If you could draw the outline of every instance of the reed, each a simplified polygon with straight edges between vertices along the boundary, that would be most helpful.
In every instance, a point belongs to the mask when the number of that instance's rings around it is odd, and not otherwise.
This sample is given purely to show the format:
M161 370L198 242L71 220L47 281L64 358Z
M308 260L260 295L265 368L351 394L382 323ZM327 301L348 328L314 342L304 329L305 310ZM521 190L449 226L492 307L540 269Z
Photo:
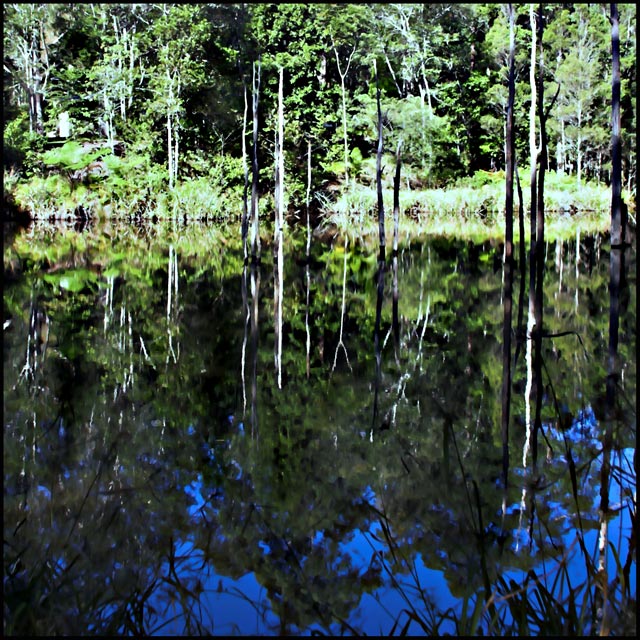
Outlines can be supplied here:
M501 237L504 232L505 187L503 173L480 172L447 188L417 189L404 188L400 193L401 226L409 236L436 234L465 238ZM564 238L575 235L576 227L585 233L596 233L608 231L610 222L610 191L605 185L593 183L576 184L575 178L549 173L545 193L545 209L548 239ZM341 235L348 232L370 237L376 230L377 201L375 188L366 183L353 183L336 193L319 196L325 226L333 226ZM391 210L393 199L392 188L388 184L383 190L384 210ZM635 195L627 192L624 196L631 212L635 210ZM524 197L525 220L529 220L529 201ZM528 195L526 179L522 190ZM525 233L528 234L530 225L525 223ZM518 237L517 226L513 234Z

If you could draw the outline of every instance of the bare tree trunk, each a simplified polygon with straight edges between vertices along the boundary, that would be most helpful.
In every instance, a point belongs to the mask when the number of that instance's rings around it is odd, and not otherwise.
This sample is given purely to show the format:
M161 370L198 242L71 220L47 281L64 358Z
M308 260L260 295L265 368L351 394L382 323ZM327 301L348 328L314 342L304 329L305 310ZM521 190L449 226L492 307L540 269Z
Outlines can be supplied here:
M311 181L312 174L311 155L311 138L308 141L308 149L307 156L308 160L307 167L307 179L306 202L306 225L307 231L306 252L307 264L309 259L310 253L311 232L310 221L310 203Z
M275 152L275 161L276 165L275 176L275 232L274 243L276 247L281 243L283 230L284 218L284 158L283 149L284 127L283 96L283 73L284 69L280 67L279 74L279 82L278 101L277 124Z
M349 185L348 161L349 157L348 144L347 124L346 117L346 89L345 80L348 73L351 62L356 49L356 45L355 43L348 57L344 73L342 70L338 53L338 49L332 35L332 43L337 64L339 74L341 81L342 109L343 136L344 146L344 159L345 181L345 186Z
M511 341L512 307L513 255L513 208L515 151L514 120L513 114L515 94L515 23L513 5L508 4L508 12L510 40L509 45L509 93L506 123L506 138L505 142L506 160L505 228L505 244L504 259L506 271L505 282L503 339L502 416L501 425L502 431L503 461L503 486L506 490L508 484L509 450L509 433L511 386Z
M580 186L582 178L582 160L583 156L582 147L582 136L578 133L576 144L576 149L577 158L576 156L577 166L577 185ZM579 119L578 126L578 131L581 131L581 125L582 127L581 119Z
M173 189L174 184L173 181L173 153L172 130L172 121L171 114L168 110L167 117L167 138L168 160L168 169L169 185L169 189Z
M50 67L48 51L44 36L44 18L41 18L38 22L36 30L34 29L32 40L33 65L32 69L33 91L32 97L33 113L32 113L34 128L38 134L44 134L44 121L43 98L45 94L50 71Z
M563 175L564 172L563 161L562 136L561 133L556 142L556 171L558 175Z
M620 63L619 16L617 4L611 2L612 80L612 163L611 184L612 188L611 221L610 287L609 340L607 364L605 429L603 434L601 471L600 476L600 522L598 570L606 574L606 562L608 538L609 505L610 499L609 490L611 475L611 453L613 446L613 431L616 403L616 389L618 374L618 356L617 351L619 335L620 298L621 278L623 273L625 242L625 212L621 194L622 180L621 172L620 101ZM601 629L603 634L610 624L604 613ZM598 604L604 612L608 608L602 605L602 600L599 594Z
M340 347L343 349L347 363L351 370L351 366L348 358L348 354L343 339L344 321L346 301L346 280L347 268L348 246L349 237L347 233L345 237L343 272L343 279L342 298L340 327L339 340L336 348L332 370L332 374L336 367L338 354Z
M256 73L256 62L253 63L253 89L252 93L253 103L253 147L252 170L252 187L251 210L251 230L252 262L257 263L260 259L260 238L259 233L258 190L259 167L258 166L258 113L260 82L260 61L259 59Z
M346 117L346 99L345 78L341 74L342 107L343 136L344 146L344 162L345 182L345 186L348 187L349 183L349 160L348 139Z
M103 97L104 119L105 131L104 131L107 142L113 151L115 135L113 121L113 106L109 97L106 85L103 90Z
M422 77L424 84L424 88L420 87L420 91L422 100L424 100L424 95L426 94L428 106L431 113L432 113L432 105L431 94L429 85L424 64L421 64Z
M526 336L526 349L527 379L525 391L525 406L526 440L523 455L523 464L525 464L528 451L531 447L531 439L533 432L531 417L531 396L535 393L533 367L533 343L535 331L535 291L536 257L537 168L536 127L536 103L537 99L536 88L536 45L537 29L536 18L534 6L530 4L529 11L531 30L530 81L531 97L529 126L530 130L529 138L530 156L530 228L531 232L530 243L529 288L529 297L528 316Z
M526 333L523 326L524 304L524 296L526 288L526 249L523 193L519 177L517 161L514 166L514 170L516 181L519 206L519 213L518 217L519 227L519 264L520 282L518 300L517 338L516 350L514 356L514 365L517 363L520 350L525 339L526 341Z
M311 335L309 322L310 312L310 267L308 259L305 268L305 285L306 295L305 318L306 342L306 376L308 380L310 377L310 363L311 341Z
M565 122L563 119L561 122L561 136L562 158L562 174L566 173L565 172L567 162L566 155L566 139Z
M176 107L173 115L174 131L174 143L173 166L173 182L174 186L177 185L179 161L179 133L180 131L179 106L178 102L181 94L181 78L179 74L177 74L177 85L175 98L176 100Z
M622 200L622 155L620 102L621 96L619 22L619 15L616 3L611 3L612 42L612 167L611 180L612 192L611 225L611 240L612 248L622 246L626 239L626 227L627 223L626 209Z
M383 126L380 99L380 88L377 70L377 66L374 59L374 68L376 80L377 96L378 130L378 137L376 161L377 202L378 206L379 240L379 246L380 254L384 260L386 242L385 235L385 229L384 210L382 186L382 164L383 142Z
M393 211L394 223L393 248L393 295L392 318L396 359L398 362L400 339L399 330L398 302L399 297L398 288L398 259L399 223L400 207L399 196L401 176L401 158L402 138L398 142L396 153L396 169L394 179Z
M245 375L246 365L246 350L248 334L248 330L251 318L251 308L248 302L248 285L249 275L246 262L243 267L241 286L242 307L245 312L245 316L243 340L241 354L241 376L243 403L243 422L246 418L247 397L246 394L246 379Z
M178 116L176 115L174 119L174 143L173 166L173 181L174 187L178 182L179 152L180 129Z
M395 85L398 92L398 97L402 99L403 98L402 91L397 81L397 79L389 58L385 47L384 52L385 60Z
M246 137L247 113L248 109L247 90L243 74L243 84L244 106L242 136L242 156L244 180L243 197L243 210L241 226L241 232L244 256L245 264L248 256L247 242L248 228L248 205L247 201L248 193L248 178L249 174L247 160Z
M311 141L309 137L307 155L308 159L307 166L306 214L306 225L307 229L305 274L306 296L305 328L306 330L306 375L308 380L310 376L310 358L311 336L309 324L310 306L310 248L311 238L310 215L310 203L311 181L312 172L311 165L311 152L312 148Z
M400 208L399 197L401 173L401 167L402 163L401 152L403 142L401 138L397 143L396 158L396 169L394 179L393 210L394 224L393 249L394 253L397 253L398 249L399 222Z
M260 264L252 264L250 269L251 279L251 287L252 307L250 332L251 338L252 372L251 383L251 437L255 439L258 435L257 385L258 353L259 331L259 304L260 274Z
M274 287L275 363L277 372L278 388L282 388L282 304L283 282L283 235L284 213L284 193L283 182L284 170L283 149L284 127L283 100L283 68L279 69L278 116L278 122L276 138L275 158L276 162L275 181L275 203L276 207L275 218L274 245L276 269Z
M546 118L543 101L544 93L544 80L543 39L544 21L542 4L540 5L538 17L540 57L539 70L539 88L540 100L538 104L538 109L540 129L540 162L537 199L535 264L536 274L534 307L535 327L535 351L534 364L535 386L535 407L533 449L533 462L535 467L537 460L537 435L541 432L542 426L541 414L543 390L542 375L542 346L543 324L543 293L545 241L544 181L548 157L548 149L546 127Z
M283 248L280 242L278 245L275 262L274 285L274 362L277 376L278 388L282 389L282 334L283 318L282 314L283 304Z
M536 70L537 30L535 11L533 5L530 5L530 17L532 40L531 46L530 67L530 87L531 91L530 114L530 123L529 143L530 151L530 212L531 250L533 254L535 246L537 201L537 161L538 151L536 145L536 119L537 97L537 87L535 71ZM535 275L535 265L530 264L530 302L533 303L531 298L532 292L535 289L533 279Z
M612 438L611 428L615 413L617 376L619 367L617 350L619 337L620 294L623 279L626 226L626 209L621 194L621 174L620 67L619 16L617 4L611 3L612 45L612 189L611 222L610 284L609 288L610 296L609 331L606 394L607 437ZM605 482L605 468L610 463L603 461L603 480L601 488L601 503L606 514L608 507L608 486Z
M123 57L126 53L126 41L124 44L120 32L117 16L112 16L112 17L115 40L118 52L117 57L117 77L120 79L121 87L118 91L120 114L121 120L126 121L126 109L125 94L123 72Z
M169 183L169 189L173 189L174 185L174 152L173 129L173 117L175 106L174 104L175 100L173 82L169 68L166 70L167 90L166 102L167 134L167 164ZM106 98L106 87L105 89L105 100Z
M374 351L376 363L374 390L374 401L372 422L372 426L370 434L370 441L373 441L373 434L376 424L379 411L378 404L379 392L381 376L381 347L380 343L381 321L382 308L384 295L385 263L384 248L381 248L378 260L377 281L377 294L376 313L374 329Z

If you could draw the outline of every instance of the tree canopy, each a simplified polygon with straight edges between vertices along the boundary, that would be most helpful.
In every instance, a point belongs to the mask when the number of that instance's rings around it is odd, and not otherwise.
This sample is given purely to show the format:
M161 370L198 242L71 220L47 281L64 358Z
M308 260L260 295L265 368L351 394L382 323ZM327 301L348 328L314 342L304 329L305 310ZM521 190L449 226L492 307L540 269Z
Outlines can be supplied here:
M279 68L284 68L284 157L289 202L304 197L309 140L316 191L353 176L357 180L362 163L376 155L375 63L380 84L385 133L385 152L393 153L399 137L403 140L405 165L411 168L417 187L439 187L480 170L504 169L504 131L506 114L508 29L506 8L498 4L252 4L3 4L4 84L4 171L17 171L22 178L46 174L41 154L67 141L123 143L126 156L135 155L139 174L149 189L180 189L187 182L200 179L239 186L243 180L241 166L245 87L250 93L252 64L260 60L262 79L259 112L260 189L264 193L273 189L273 144L276 125ZM610 88L611 84L609 4L547 4L543 44L547 95L560 91L549 119L549 169L576 176L578 181L610 179ZM623 182L631 191L635 185L636 5L621 4L620 15L622 98ZM516 86L514 123L518 164L527 163L528 44L530 40L526 5L516 5Z

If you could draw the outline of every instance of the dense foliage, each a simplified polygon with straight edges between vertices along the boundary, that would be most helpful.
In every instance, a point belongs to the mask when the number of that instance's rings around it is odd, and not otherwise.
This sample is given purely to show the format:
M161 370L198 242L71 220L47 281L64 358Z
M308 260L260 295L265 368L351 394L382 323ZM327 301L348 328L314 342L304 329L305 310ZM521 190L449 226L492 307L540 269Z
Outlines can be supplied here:
M352 178L364 184L371 175L376 143L376 73L381 90L386 152L392 153L402 138L408 188L415 189L441 187L477 172L503 168L507 80L508 25L504 6L494 4L79 4L3 4L4 123L3 144L5 187L24 208L45 215L66 201L72 210L125 210L163 215L187 211L215 215L240 212L244 185L243 144L250 152L252 91L259 88L258 146L261 194L272 193L279 68L284 68L285 157L286 191L290 212L305 198L308 142L312 142L313 194L329 194ZM559 91L548 122L550 169L576 178L577 182L610 180L611 38L607 3L545 5L544 53L546 101ZM620 5L622 93L623 185L632 193L635 188L636 5ZM528 160L529 53L531 36L527 5L517 9L516 127L518 163L525 167Z

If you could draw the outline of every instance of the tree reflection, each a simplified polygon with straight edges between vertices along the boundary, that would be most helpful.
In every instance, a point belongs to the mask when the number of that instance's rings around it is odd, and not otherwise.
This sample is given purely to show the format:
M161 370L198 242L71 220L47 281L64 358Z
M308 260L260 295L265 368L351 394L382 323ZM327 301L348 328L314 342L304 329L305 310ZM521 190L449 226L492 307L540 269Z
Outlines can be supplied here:
M511 464L506 505L497 487L503 468L500 395L503 321L500 278L491 266L500 262L501 247L434 240L399 252L393 267L397 306L384 307L384 264L356 245L343 252L317 246L303 274L285 252L284 277L301 281L291 288L291 309L308 309L307 321L285 314L287 393L279 393L273 366L272 314L259 318L259 301L272 299L272 278L260 282L260 267L243 266L242 245L221 248L220 239L200 229L183 243L169 235L180 258L180 308L171 329L180 336L180 357L168 367L153 367L167 358L167 236L129 236L113 246L111 240L87 239L86 258L100 275L76 293L56 287L57 279L43 280L35 268L6 288L5 303L13 324L5 333L5 550L6 632L51 634L246 633L254 630L243 613L232 628L220 626L231 601L253 607L262 633L363 633L372 607L394 607L380 595L401 587L413 604L403 609L426 617L429 601L407 585L420 578L420 565L441 578L438 587L490 616L488 600L500 611L501 579L509 569L541 575L539 560L586 564L586 555L573 536L597 530L602 446L597 399L605 376L592 355L603 352L608 316L608 265L597 259L598 239L580 263L580 305L574 313L574 295L557 294L557 274L548 270L543 303L571 309L573 326L585 349L547 348L542 422L556 456L539 461L540 479L524 477L525 465ZM623 488L633 486L631 407L618 401L613 417L625 425L610 441L610 523L627 522L632 505ZM38 361L38 391L21 377L35 301L49 319L47 357ZM632 303L620 322L619 357L625 365L625 393L636 390L633 359L635 315ZM513 366L511 448L521 451L524 438L524 366ZM352 370L318 359L310 366L307 336L321 336L331 350L347 336ZM396 316L403 349L386 349L383 330ZM382 631L399 633L407 622L396 607ZM622 570L632 577L633 556L623 539L619 544ZM545 319L549 334L567 331L562 314ZM410 629L446 630L434 617L423 627L413 617ZM370 442L372 400L377 416L375 440ZM382 415L394 428L379 430ZM624 507L613 514L614 500Z
M258 412L257 408L258 390L258 352L259 330L259 303L260 281L260 265L252 265L251 270L251 294L252 302L251 325L251 344L252 366L251 389L251 437L258 437Z
M379 394L381 374L381 339L380 341L382 308L384 297L385 259L385 254L384 247L381 247L378 259L378 268L376 274L377 295L376 296L376 309L374 331L374 350L376 367L375 368L374 396L373 403L373 415L371 429L371 440L373 440L374 429L378 426L377 422L379 407ZM385 428L381 425L380 428ZM388 427L388 424L384 426Z

